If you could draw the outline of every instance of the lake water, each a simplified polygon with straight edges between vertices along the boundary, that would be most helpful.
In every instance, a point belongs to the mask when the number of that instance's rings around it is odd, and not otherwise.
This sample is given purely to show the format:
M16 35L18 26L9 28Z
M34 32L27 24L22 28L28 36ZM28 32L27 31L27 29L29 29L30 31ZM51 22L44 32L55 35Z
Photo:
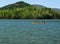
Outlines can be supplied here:
M43 24L40 23L44 20L20 20L6 19L0 19L0 44L60 44L60 20L46 20L44 21L47 23ZM39 23L37 24L33 24L31 23L35 21Z

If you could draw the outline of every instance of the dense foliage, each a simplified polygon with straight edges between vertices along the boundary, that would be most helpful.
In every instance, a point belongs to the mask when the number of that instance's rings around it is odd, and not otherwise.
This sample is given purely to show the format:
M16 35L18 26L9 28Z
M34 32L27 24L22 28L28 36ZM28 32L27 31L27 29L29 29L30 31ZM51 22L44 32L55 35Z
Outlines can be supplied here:
M3 18L8 19L60 19L60 12L57 12L50 8L45 8L35 7L23 2L16 3L15 2L15 6L14 4L13 4L9 6L3 7L3 9L0 9L0 18L3 19ZM20 3L20 7L19 4L19 3ZM18 5L17 7L16 4Z

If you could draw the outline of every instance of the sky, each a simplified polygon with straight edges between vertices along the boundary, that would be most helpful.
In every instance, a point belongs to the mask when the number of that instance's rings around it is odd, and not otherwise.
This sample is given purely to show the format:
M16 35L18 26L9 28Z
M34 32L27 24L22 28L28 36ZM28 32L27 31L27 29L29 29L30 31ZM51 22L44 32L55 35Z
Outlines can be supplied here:
M18 1L22 1L26 2L30 4L36 4L41 5L52 8L59 8L60 10L60 0L0 0L0 7L6 6L6 5L18 2Z

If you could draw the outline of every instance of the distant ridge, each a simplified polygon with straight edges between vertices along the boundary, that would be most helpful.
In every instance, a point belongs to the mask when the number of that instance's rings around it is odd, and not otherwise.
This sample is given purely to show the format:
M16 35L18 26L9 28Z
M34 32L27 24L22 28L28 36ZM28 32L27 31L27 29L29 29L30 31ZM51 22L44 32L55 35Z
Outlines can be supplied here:
M33 4L33 6L37 7L46 8L48 8L42 5Z
M48 7L41 5L33 4L33 6L43 8L48 8ZM51 8L56 11L60 11L60 9L56 8Z
M60 9L56 8L52 8L56 11L60 11Z

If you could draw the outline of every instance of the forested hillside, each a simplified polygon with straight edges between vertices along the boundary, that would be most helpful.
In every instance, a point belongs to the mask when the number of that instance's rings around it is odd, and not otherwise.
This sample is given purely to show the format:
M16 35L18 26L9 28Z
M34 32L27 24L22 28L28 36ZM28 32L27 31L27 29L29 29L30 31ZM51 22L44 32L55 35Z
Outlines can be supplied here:
M49 8L43 7L45 8L41 7L37 7L29 4L22 1L18 2L17 2L13 4L10 4L1 8L0 9L0 18L3 19L60 19L60 12L58 12L51 8Z

